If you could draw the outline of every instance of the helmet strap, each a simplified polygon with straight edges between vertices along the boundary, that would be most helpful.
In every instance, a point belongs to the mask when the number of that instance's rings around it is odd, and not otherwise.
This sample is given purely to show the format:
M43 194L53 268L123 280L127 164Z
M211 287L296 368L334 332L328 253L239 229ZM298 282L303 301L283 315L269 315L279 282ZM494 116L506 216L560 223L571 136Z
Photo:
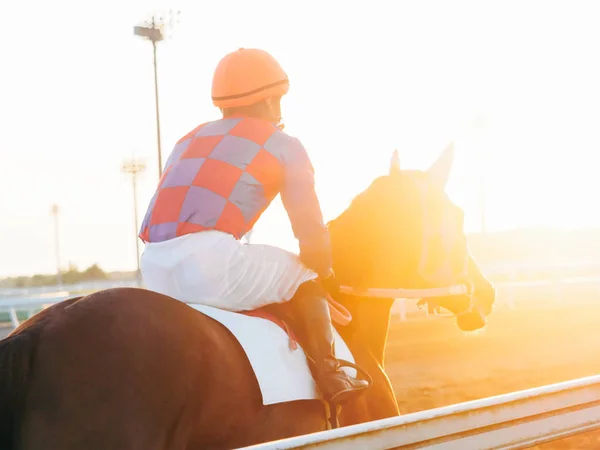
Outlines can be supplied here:
M266 100L266 107L267 105L269 115L272 119L275 125L282 131L285 126L282 119L280 101L281 97L271 97Z

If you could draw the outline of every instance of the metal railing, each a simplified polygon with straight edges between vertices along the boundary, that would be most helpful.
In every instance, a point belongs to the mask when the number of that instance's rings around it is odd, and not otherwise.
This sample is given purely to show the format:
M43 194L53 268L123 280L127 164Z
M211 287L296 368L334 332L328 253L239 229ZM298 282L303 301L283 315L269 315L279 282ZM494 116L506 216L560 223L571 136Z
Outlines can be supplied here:
M600 376L592 376L545 386L414 413L392 418L251 446L243 449L262 450L321 449L336 450L371 449L369 450L416 448L447 450L479 449L483 450L522 449L600 428Z

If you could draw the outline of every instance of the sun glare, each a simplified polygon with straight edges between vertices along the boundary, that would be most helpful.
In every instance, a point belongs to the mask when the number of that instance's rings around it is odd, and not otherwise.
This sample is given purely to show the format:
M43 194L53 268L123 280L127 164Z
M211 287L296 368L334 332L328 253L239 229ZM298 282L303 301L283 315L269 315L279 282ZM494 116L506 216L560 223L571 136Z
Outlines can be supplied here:
M156 7L180 9L180 20L157 50L163 162L178 138L200 123L219 117L210 100L211 75L218 60L227 52L242 46L265 48L279 59L291 78L291 89L283 103L286 132L300 138L310 153L316 172L317 189L326 220L336 217L373 178L385 172L393 148L399 148L402 167L425 169L451 140L456 143L456 158L448 190L453 199L465 210L467 231L480 231L483 211L487 231L537 226L571 228L599 226L600 213L592 206L600 181L595 175L595 154L600 147L595 125L600 121L599 67L589 55L594 53L599 31L583 4L566 6L536 2L518 6L508 3L485 7L475 2L444 4L374 2L369 8L345 4L341 21L337 3L318 4L319 14L314 14L316 3L288 4L260 2L261 7L235 1L238 14L231 16L227 4L199 5L192 1L175 4L157 2ZM134 239L129 177L119 172L123 159L133 153L144 161L147 169L138 176L138 214L142 215L158 180L151 46L132 35L132 25L153 12L144 2L131 2L117 15L105 2L74 10L79 20L71 21L57 8L44 7L39 19L28 17L25 3L11 5L13 19L3 29L17 45L5 47L1 92L4 126L0 141L7 163L0 167L0 189L11 194L0 197L4 220L0 224L0 249L0 273L11 274L53 270L51 203L61 204L62 259L84 266L98 261L109 270L134 266ZM253 239L293 249L297 246L278 198L257 225ZM56 42L51 53L45 51L35 36L51 33ZM207 19L228 15L226 31L221 22ZM14 168L27 167L27 178Z

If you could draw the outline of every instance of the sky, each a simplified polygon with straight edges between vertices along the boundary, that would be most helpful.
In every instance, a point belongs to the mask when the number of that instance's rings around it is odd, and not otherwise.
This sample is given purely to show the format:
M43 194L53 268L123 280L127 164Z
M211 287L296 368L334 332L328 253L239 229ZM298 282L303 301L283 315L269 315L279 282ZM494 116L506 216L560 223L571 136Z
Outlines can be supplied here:
M466 211L467 231L477 231L480 223L479 193L484 178L487 226L491 230L535 226L570 228L600 226L598 162L600 110L600 5L591 1L337 1L289 1L151 2L138 0L22 1L5 4L0 46L0 276L52 272L56 270L54 223L50 211L52 204L59 204L59 256L62 267L72 263L82 268L97 262L107 270L131 270L136 266L132 179L120 171L124 159L135 156L147 164L137 183L140 222L158 178L151 43L133 36L133 26L169 9L181 11L168 39L158 45L158 66L163 162L177 139L202 122L220 117L210 100L211 75L221 56L240 47L260 47L277 57L292 81L282 106L286 132L301 139L315 165L317 190L326 221L335 217L376 177L387 172L393 149L398 148L403 167L426 169L449 142L455 141L456 158L447 192ZM252 240L296 250L297 245L278 198L256 225Z

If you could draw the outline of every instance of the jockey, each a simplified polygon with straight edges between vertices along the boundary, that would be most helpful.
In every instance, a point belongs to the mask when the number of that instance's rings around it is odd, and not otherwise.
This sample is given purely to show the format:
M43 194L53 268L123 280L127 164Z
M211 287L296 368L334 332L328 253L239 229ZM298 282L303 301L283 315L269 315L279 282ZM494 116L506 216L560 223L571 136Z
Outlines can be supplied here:
M168 159L157 189L146 212L139 235L146 245L141 258L141 270L146 287L184 302L201 304L232 311L248 311L269 305L283 306L293 313L293 321L298 333L308 337L302 344L321 395L325 400L340 403L361 394L369 383L351 377L342 371L334 354L334 339L326 290L335 286L329 236L315 191L313 166L300 140L282 132L280 101L289 89L288 77L275 59L266 51L242 48L225 56L218 64L212 81L212 102L222 113L222 118L198 126L178 140ZM241 243L241 238L250 230L277 194L280 194L300 249L300 256L273 246Z

